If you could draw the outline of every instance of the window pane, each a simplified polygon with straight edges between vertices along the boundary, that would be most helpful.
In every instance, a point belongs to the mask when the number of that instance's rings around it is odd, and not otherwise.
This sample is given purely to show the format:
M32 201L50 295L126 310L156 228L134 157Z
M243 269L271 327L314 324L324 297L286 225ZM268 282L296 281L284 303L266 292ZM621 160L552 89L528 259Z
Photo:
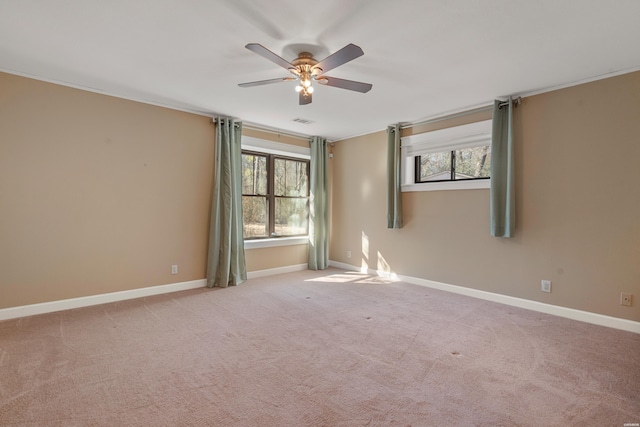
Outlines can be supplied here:
M449 180L451 179L451 151L429 154L420 156L420 181L426 181Z
M268 237L267 207L267 198L258 196L242 196L243 220L243 238Z
M274 159L274 192L276 196L303 197L307 197L308 191L307 162L278 158Z
M281 198L275 197L275 233L282 236L291 235L300 235L308 233L308 207L307 198Z
M490 145L485 146L456 150L456 159L455 168L456 170L455 179L487 178L490 177Z
M267 195L267 158L268 157L250 154L242 154L242 193L246 195L252 194L255 195Z

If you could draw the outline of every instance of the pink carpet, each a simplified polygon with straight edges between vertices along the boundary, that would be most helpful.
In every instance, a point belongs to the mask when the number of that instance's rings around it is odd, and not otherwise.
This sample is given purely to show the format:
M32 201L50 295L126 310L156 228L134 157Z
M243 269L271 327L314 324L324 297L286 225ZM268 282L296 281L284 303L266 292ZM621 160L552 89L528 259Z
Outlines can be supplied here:
M332 269L321 272L308 271L253 280L227 289L202 289L0 322L0 426L528 426L619 426L640 422L640 335L583 323L399 282L390 283L369 276Z

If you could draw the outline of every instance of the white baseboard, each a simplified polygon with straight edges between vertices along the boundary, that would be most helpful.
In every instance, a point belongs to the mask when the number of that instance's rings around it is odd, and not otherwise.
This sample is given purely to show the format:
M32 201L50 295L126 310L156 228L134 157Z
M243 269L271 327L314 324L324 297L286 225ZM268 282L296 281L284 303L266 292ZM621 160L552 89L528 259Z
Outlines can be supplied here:
M161 285L129 290L69 299L0 309L0 320L5 320L72 309L114 302L143 297L205 287L206 283L206 279L201 279L192 281Z
M29 316L42 314L90 306L126 300L161 294L206 287L206 279L200 279L198 280L162 285L96 295L48 302L8 308L0 309L0 321ZM292 272L305 270L308 268L307 264L300 264L277 268L248 272L247 275L248 279L263 277Z
M330 261L330 266L351 271L357 271L390 279L450 292L499 303L540 312L589 323L636 333L640 333L640 322L633 321L554 305L473 289L414 277L374 270L334 261Z
M308 264L299 264L297 265L293 265L282 267L275 268L271 269L260 270L247 273L247 278L252 279L293 272L307 270L308 268Z
M338 268L350 271L357 271L365 274L369 274L382 276L370 269L368 269L364 267L359 267L352 265L340 262L330 260L329 262L329 266L332 267Z
M369 269L335 261L330 261L330 266L351 271L357 271L417 285L423 286L531 310L594 324L636 333L640 333L640 322L633 321L539 302L434 281ZM206 286L206 279L156 286L76 298L8 308L0 309L0 321L5 320L101 304L204 287ZM251 279L305 270L308 268L307 264L299 264L284 267L248 272L247 277Z

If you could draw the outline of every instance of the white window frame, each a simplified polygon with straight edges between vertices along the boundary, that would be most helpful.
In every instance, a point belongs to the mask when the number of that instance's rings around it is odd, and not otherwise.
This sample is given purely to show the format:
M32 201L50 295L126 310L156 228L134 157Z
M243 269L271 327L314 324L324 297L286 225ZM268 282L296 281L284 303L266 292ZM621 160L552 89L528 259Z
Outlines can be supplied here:
M450 151L466 148L471 148L491 144L492 120L483 121L409 136L401 138L401 162L402 183L401 188L402 192L450 190L477 189L485 189L490 188L490 179L415 183L415 157L432 153Z
M310 160L310 147L305 147L266 140L248 136L242 136L241 143L242 150L252 151L257 153L272 154L301 159ZM287 237L271 238L244 240L244 249L254 249L272 247L309 244L309 236L295 236L293 237Z

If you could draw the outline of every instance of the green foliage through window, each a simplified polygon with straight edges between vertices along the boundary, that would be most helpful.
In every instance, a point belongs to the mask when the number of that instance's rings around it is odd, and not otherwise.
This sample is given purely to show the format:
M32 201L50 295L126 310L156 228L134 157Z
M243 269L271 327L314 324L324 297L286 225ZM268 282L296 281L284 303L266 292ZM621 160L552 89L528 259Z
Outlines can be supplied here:
M490 178L490 166L491 154L489 145L428 154L416 156L416 183L459 180L486 179Z
M261 153L243 152L242 157L242 175L244 235L245 239L304 235L308 235L309 161Z

